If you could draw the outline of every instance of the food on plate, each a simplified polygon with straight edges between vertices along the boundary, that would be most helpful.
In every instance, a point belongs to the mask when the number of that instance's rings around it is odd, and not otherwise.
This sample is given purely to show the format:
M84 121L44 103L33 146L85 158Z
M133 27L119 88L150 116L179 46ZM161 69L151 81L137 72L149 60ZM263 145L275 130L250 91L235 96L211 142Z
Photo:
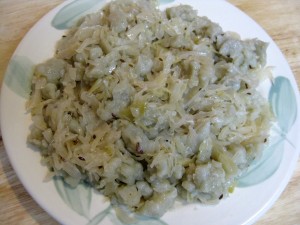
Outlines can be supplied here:
M229 195L234 189L238 178L261 153L266 145L273 118L268 101L256 90L265 75L266 53L267 44L257 39L241 40L237 34L223 31L221 27L207 18L198 16L196 10L187 5L178 5L160 12L155 1L137 0L117 0L109 3L99 12L85 16L59 40L54 57L43 63L36 66L32 81L32 92L26 108L31 112L33 123L28 141L38 147L42 155L42 162L49 167L52 176L63 177L68 184L75 186L84 181L110 198L112 203L122 205L133 212L152 217L160 217L170 208L178 197L190 202L215 203Z

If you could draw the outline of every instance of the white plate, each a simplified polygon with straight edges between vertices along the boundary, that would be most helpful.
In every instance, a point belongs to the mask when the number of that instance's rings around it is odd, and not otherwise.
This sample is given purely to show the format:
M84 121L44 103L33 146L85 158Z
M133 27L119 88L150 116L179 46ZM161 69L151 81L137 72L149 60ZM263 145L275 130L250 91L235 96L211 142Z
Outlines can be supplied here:
M211 20L220 24L225 31L234 31L240 34L242 38L258 38L269 43L268 53L268 65L275 66L273 84L266 82L262 87L263 94L269 98L278 121L271 147L267 149L262 159L252 169L245 178L241 179L240 185L230 197L213 206L204 206L200 204L194 204L183 206L177 204L159 220L140 221L139 224L170 224L174 225L185 224L193 225L200 224L250 224L256 221L274 202L279 196L287 184L295 167L299 154L300 140L296 130L300 127L299 106L299 97L296 83L292 73L280 50L262 28L246 15L225 1L204 1L182 0L174 1L166 0L162 3L161 8L181 2L191 5L198 10L198 14L202 16L208 16ZM62 224L121 224L117 219L109 202L86 186L81 185L77 189L71 190L59 180L47 182L42 182L48 169L40 164L40 154L28 146L26 140L31 122L30 116L25 109L26 99L30 90L30 76L34 65L40 63L53 56L56 41L63 35L65 27L70 25L78 16L91 11L95 11L103 5L105 1L94 0L76 1L67 1L50 12L35 25L25 37L15 52L9 64L2 88L1 99L1 129L6 150L12 164L23 185L35 200L50 214Z

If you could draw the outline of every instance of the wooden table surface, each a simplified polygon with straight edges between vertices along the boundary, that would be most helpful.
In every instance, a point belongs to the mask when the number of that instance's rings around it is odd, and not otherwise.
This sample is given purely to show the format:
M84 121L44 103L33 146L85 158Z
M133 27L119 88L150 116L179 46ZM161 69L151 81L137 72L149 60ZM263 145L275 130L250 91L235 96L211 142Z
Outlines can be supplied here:
M233 4L245 12L262 26L269 34L277 44L286 57L299 85L300 85L300 0L270 0L266 1L258 0L228 0ZM18 179L10 164L5 151L1 137L0 138L0 224L7 225L23 224L28 225L53 225L58 223L45 212L28 194ZM44 15L50 10L64 1L62 0L0 0L0 81L1 83L9 60L18 44L31 27ZM257 223L259 225L281 224L288 225L300 225L300 161L298 160L297 167L287 187L279 199L274 205Z

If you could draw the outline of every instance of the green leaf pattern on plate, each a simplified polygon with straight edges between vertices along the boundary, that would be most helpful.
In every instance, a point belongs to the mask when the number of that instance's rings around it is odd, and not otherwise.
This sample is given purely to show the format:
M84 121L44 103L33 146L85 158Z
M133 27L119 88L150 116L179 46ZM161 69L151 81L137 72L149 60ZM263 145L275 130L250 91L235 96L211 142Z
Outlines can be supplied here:
M239 179L238 184L239 187L245 187L257 184L267 179L271 176L276 172L280 165L283 153L285 140L294 147L294 146L290 141L286 139L286 135L289 131L294 123L297 117L297 103L295 95L292 87L290 81L286 78L282 76L275 77L275 79L269 92L269 100L274 114L277 120L277 123L280 130L276 130L277 126L272 129L279 135L271 139L269 147L264 151L262 157L258 161L251 165L247 172Z
M170 3L176 1L174 0L159 0L160 5L161 4L165 4Z
M56 14L51 23L52 26L57 29L62 30L69 28L74 25L74 23L78 18L80 16L85 12L97 4L103 2L103 0L76 0L65 6Z
M270 90L269 97L269 101L272 107L274 113L277 119L279 127L280 127L281 131L285 134L288 132L294 123L297 117L297 104L295 95L292 87L290 81L286 78L282 76L278 76L280 77L276 77L274 81Z
M237 187L246 187L254 185L262 182L267 179L274 174L277 170L280 164L282 158L284 143L284 139L280 137L272 141L268 147L264 151L262 156L259 160L255 162L249 167L247 172L241 177L239 178Z
M104 210L100 212L90 220L87 224L88 225L96 225L101 223L105 218L106 217L111 214L110 210L113 208L110 206Z
M79 214L83 216L88 219L90 216L89 214L91 201L92 197L91 186L84 183L81 183L74 188L73 188L64 182L63 179L59 178L54 178L54 183L57 190L59 194L65 203L75 211Z
M90 210L92 198L92 187L85 183L81 183L74 188L69 185L61 178L55 177L54 182L56 189L58 193L64 202L72 209L80 215L86 218L88 221L86 225L97 225L102 223L105 219L109 219L114 225L121 225L125 224L121 222L116 215L112 206L110 205L105 209L99 212L98 214L91 218L90 214ZM166 223L157 218L151 218L134 215L132 220L137 221L132 224L139 225L167 225Z
M33 64L27 57L23 56L14 56L10 61L5 75L4 82L12 91L21 97L26 98L28 98L31 90L31 79L33 72L34 65Z

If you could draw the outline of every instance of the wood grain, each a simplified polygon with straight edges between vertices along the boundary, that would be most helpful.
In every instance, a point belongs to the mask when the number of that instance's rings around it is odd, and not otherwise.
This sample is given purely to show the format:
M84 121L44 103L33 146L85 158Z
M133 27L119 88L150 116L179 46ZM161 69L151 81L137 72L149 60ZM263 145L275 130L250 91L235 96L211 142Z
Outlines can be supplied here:
M277 44L287 59L296 78L298 86L300 86L300 27L299 23L300 19L300 0L270 0L266 1L256 0L228 0L234 5L243 11L259 23L269 34ZM28 194L18 179L11 166L7 157L3 143L0 138L0 224L17 225L55 225L59 224L42 209L37 204ZM62 2L64 0L54 0L50 1L46 0L0 0L0 81L1 83L9 60L20 41L33 25L44 15L50 10ZM298 161L297 167L289 184L279 199L274 205L256 224L259 225L280 224L289 225L300 225L300 160Z

